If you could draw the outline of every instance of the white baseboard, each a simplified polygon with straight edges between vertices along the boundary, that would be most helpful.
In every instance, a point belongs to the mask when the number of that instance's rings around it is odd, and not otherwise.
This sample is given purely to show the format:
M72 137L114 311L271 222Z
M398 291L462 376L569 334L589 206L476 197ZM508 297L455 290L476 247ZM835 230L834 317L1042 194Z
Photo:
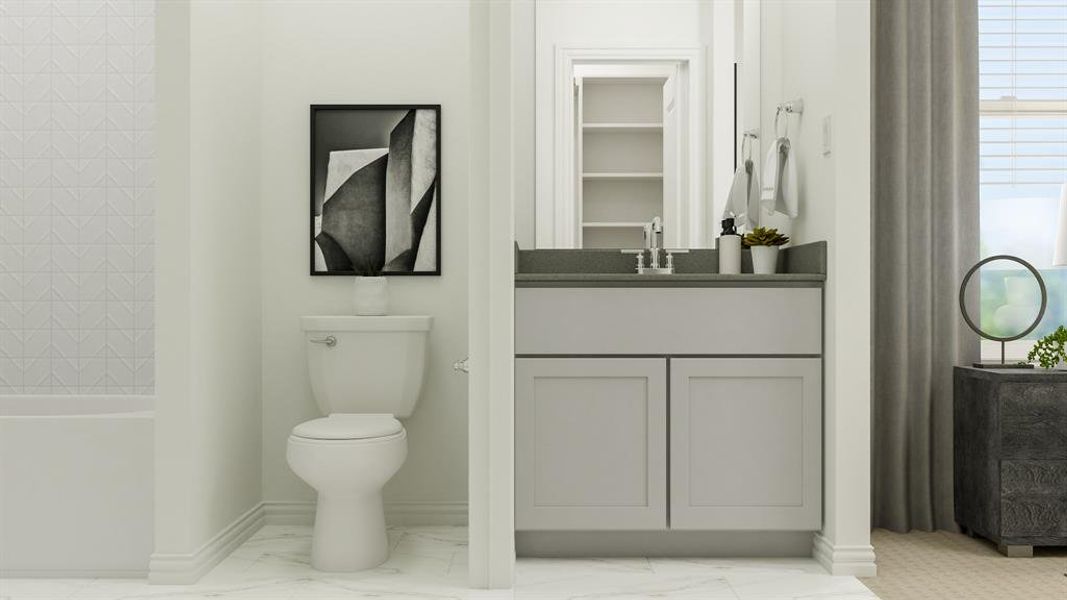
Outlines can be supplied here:
M265 524L298 525L312 525L314 520L315 502L299 502L267 501L259 504L241 516L194 552L183 554L154 553L149 560L148 581L154 584L190 584L196 582ZM390 525L401 526L438 525L465 526L467 522L467 502L387 502L385 506L386 520Z
M264 501L263 505L265 513L265 525L297 525L304 526L314 524L315 503L308 501Z
M468 506L466 502L432 502L386 501L384 508L387 523L392 526L466 526L468 521ZM312 525L314 521L315 501L264 501L263 506L267 525Z
M260 503L239 517L194 552L173 554L154 553L150 558L148 576L149 582L153 584L191 584L196 582L205 574L230 554L235 549L261 528L265 521L264 505Z
M387 501L384 508L387 524L395 526L468 526L468 505L466 501L448 502L415 502Z
M814 539L814 557L831 575L844 575L860 577L875 577L877 573L876 560L874 549L872 545L854 545L850 546L836 545L817 532Z

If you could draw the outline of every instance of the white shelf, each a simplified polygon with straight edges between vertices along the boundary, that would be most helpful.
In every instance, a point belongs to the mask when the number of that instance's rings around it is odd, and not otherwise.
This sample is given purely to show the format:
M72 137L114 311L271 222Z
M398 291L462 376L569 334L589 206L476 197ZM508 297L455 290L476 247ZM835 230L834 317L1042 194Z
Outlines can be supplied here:
M662 132L663 128L662 123L587 123L582 125L584 131L588 133L597 133L601 132L606 133L641 132Z
M664 173L658 172L588 172L582 174L583 179L590 180L647 180L662 179Z
M588 228L642 228L648 223L642 222L583 222L581 226Z

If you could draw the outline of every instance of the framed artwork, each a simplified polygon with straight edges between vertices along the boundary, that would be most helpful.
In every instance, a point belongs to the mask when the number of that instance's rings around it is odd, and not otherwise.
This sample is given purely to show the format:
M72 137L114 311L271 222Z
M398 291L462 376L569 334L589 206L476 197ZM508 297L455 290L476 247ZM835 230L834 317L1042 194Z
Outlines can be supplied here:
M440 275L441 105L312 105L310 111L310 275Z

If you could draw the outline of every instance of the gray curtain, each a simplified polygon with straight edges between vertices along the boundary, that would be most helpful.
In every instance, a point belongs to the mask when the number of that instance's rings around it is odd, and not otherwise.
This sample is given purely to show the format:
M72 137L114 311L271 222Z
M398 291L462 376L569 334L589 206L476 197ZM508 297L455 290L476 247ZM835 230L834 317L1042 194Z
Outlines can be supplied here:
M873 296L873 525L897 531L956 529L953 512L952 367L975 360L979 343L959 317L956 300L962 275L978 258L978 63L977 0L874 0L872 9L874 44L873 105Z

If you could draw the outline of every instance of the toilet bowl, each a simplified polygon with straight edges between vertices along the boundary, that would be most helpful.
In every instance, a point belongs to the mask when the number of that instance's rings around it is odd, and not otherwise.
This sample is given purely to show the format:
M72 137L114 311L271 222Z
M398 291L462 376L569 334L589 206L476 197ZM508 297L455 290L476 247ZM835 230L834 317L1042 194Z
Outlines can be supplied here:
M388 548L381 493L384 485L399 469L407 456L406 431L391 415L336 415L303 423L295 428L288 441L287 460L293 472L315 489L318 495L312 546L312 566L322 571L351 571L374 567L385 561L388 555Z
M307 421L294 427L287 442L287 459L292 471L318 493L310 564L322 571L355 571L375 567L388 559L388 545L382 501L382 488L401 467L407 455L407 433L398 419L412 415L422 386L430 317L344 317L303 317L312 392L321 411L328 416Z

